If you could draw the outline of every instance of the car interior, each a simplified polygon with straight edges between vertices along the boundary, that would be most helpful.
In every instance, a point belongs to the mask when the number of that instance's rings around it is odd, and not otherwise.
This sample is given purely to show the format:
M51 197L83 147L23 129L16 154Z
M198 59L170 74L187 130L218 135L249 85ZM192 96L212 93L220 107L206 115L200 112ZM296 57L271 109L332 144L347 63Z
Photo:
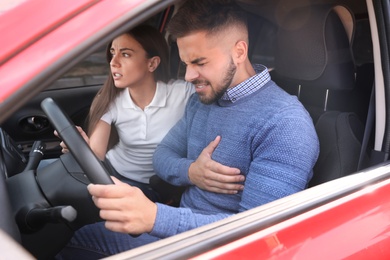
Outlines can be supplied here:
M318 184L347 175L357 170L359 161L364 129L363 123L367 114L368 103L369 99L363 101L362 97L369 97L371 85L359 87L357 77L361 77L360 72L366 76L367 71L360 71L358 76L352 47L355 25L354 17L348 8L341 6L324 5L301 8L290 13L282 23L277 35L275 62L275 68L272 75L274 80L289 93L297 96L309 112L315 124L320 143L320 156L314 168L314 174L309 186ZM366 155L361 160L367 160Z
M239 4L247 11L250 37L250 58L252 62L266 65L270 71L272 79L283 89L300 100L313 119L320 142L320 154L309 187L345 176L370 166L370 152L373 148L373 134L369 110L373 93L374 72L373 51L369 21L365 1L323 1L300 1L301 5L295 6L283 0L284 5L276 5L271 1L239 0ZM10 234L35 256L41 259L49 258L61 249L77 229L86 224L101 220L85 188L92 177L86 177L81 165L94 159L82 155L90 153L75 145L80 154L76 159L70 154L61 154L60 141L53 133L54 129L62 126L61 120L71 120L67 123L81 126L86 129L86 118L93 98L105 80L109 69L106 64L103 47L77 65L18 110L0 126L2 171L7 173L7 187L0 187L0 193L8 191L12 196L6 212L14 212L16 207L19 211L16 217L17 229L12 221L1 227L10 227L6 232ZM32 222L26 223L25 216L32 206L24 204L26 200L45 209L50 208L56 212L65 210L69 214L59 219L33 217ZM181 65L176 44L167 36L171 49L171 68L177 78L183 78L185 70ZM174 14L174 7L169 7L145 22L152 24L164 32L166 17ZM60 158L42 169L37 167L41 159ZM50 115L50 111L57 111L54 104L40 105L47 98L51 98L59 107L58 114ZM70 133L69 140L78 140L77 133ZM72 218L72 210L69 205L78 212L76 219ZM156 189L162 185L158 180L154 180ZM37 149L42 151L43 157L34 153ZM167 201L173 200L177 203L177 197L170 197ZM6 220L12 220L14 216L7 216ZM57 126L52 122L58 118ZM59 232L62 238L58 241Z

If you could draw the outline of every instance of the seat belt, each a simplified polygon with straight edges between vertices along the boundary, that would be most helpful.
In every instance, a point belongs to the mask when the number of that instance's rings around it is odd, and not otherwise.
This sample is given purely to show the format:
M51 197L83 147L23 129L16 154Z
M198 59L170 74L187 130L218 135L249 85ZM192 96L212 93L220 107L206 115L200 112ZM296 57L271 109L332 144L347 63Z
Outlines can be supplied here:
M361 170L363 167L364 158L367 150L368 142L370 138L373 127L375 116L375 83L372 88L369 104L366 123L363 137L361 149L359 159L357 170Z

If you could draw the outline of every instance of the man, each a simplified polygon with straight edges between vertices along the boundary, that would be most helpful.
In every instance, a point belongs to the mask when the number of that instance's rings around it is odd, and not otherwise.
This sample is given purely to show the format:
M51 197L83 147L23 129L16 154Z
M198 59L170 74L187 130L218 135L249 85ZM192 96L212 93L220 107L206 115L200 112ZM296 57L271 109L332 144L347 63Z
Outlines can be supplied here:
M294 193L304 189L312 175L312 169L318 157L319 145L316 133L311 119L307 112L295 97L289 95L278 87L271 79L267 69L261 65L253 67L248 58L248 33L245 16L233 1L191 0L185 3L169 24L169 31L177 40L180 57L187 68L185 78L196 86L196 93L189 99L184 116L170 131L157 148L154 157L154 166L157 173L161 178L173 184L188 186L182 197L181 203L179 208L152 202L145 197L140 190L115 180L116 185L89 185L88 189L105 222L105 227L101 224L89 225L78 231L66 250L79 253L75 248L86 248L91 251L98 251L100 257L120 252L195 228L227 217L237 213ZM126 234L143 234L138 237L132 237Z

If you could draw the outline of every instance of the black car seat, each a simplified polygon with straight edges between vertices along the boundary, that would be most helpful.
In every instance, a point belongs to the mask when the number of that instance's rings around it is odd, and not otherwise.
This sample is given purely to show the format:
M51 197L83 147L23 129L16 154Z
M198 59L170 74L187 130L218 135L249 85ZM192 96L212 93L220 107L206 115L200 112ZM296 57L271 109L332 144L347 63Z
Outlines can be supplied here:
M354 17L346 7L340 6L319 5L299 8L288 13L281 21L276 40L275 61L275 68L271 73L274 81L289 93L297 96L311 115L316 128L320 143L320 154L314 169L314 174L309 186L313 186L324 182L350 174L357 170L364 129L363 125L355 112L359 106L358 101L354 99L355 83L355 66L351 46L351 40L353 36Z

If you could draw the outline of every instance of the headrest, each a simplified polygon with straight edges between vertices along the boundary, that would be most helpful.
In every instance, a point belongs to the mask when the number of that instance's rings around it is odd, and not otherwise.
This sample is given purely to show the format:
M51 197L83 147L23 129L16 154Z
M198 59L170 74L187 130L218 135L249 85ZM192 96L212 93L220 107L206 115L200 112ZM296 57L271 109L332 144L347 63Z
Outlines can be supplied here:
M354 19L349 9L343 6L336 6L321 5L317 6L310 6L296 9L285 16L280 25L277 38L277 48L275 56L275 72L278 76L286 79L290 81L295 81L302 85L334 90L347 89L352 89L355 84L355 67L350 43L353 36L353 31Z

